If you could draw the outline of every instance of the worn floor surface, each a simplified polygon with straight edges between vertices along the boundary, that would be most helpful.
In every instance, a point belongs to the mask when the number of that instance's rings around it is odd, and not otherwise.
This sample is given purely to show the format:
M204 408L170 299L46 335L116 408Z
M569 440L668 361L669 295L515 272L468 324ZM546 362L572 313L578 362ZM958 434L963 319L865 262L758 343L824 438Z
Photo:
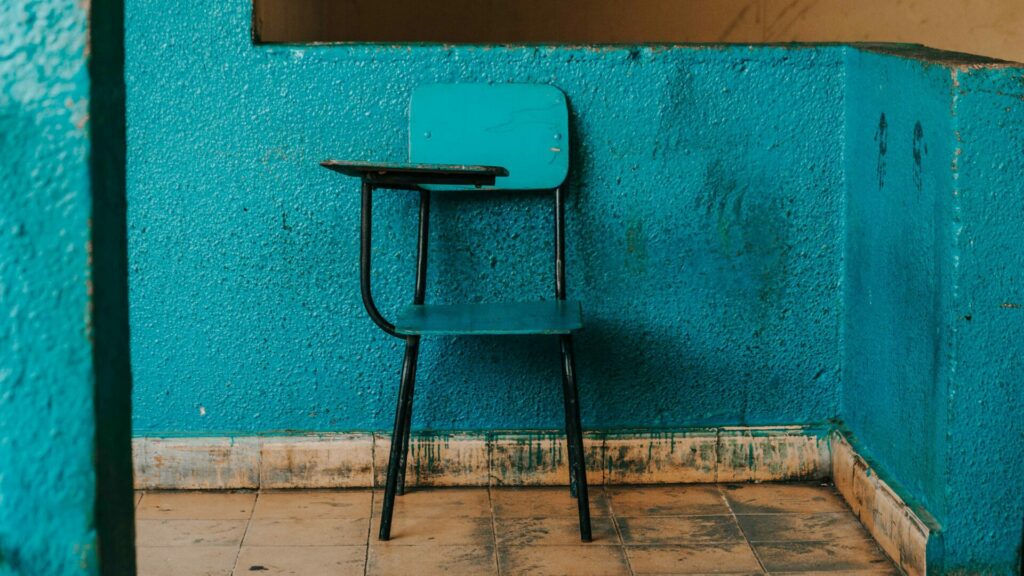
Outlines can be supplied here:
M139 576L346 575L520 574L569 576L702 574L825 573L878 575L898 574L831 486L812 484L726 484L642 487L620 486L591 488L594 542L579 543L575 503L564 488L497 489L418 489L398 498L391 542L376 540L381 492L362 490L262 492L146 492L137 494Z

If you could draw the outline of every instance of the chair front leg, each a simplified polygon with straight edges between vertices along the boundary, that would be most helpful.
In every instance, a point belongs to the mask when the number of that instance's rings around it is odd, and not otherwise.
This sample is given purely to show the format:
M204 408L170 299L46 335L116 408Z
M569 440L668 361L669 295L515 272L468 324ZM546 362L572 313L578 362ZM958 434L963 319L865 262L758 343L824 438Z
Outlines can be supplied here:
M592 541L587 479L586 478L586 465L583 447L582 428L580 418L578 386L577 382L573 348L571 335L562 335L561 340L561 347L563 359L563 388L564 398L569 416L566 424L567 436L572 435L571 445L574 455L571 459L571 465L575 470L577 499L580 527L581 541L588 542Z
M419 224L417 248L417 258L415 290L413 304L422 305L425 299L427 264L428 259L427 248L429 234L430 190L420 190ZM398 478L397 495L403 495L405 491L405 481L407 470L407 463L411 433L411 426L413 407L413 396L410 394L403 438L402 456ZM412 377L415 381L416 363L412 367ZM419 341L417 336L417 358Z
M390 532L394 506L394 501L398 485L399 464L405 459L403 453L407 446L405 441L406 429L414 391L414 384L416 367L418 360L419 336L411 336L406 339L406 348L401 377L401 382L398 399L386 478L385 492L381 516L379 539L385 541L390 539Z

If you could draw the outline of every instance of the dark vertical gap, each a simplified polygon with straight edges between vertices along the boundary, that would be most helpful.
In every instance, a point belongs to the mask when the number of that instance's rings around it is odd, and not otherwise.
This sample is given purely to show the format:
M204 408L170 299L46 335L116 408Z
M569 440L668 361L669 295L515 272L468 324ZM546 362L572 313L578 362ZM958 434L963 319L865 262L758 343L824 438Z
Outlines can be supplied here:
M90 16L89 70L91 79L89 113L91 148L90 160L92 199L91 237L92 251L92 328L95 381L94 403L96 420L95 447L96 490L95 521L99 544L100 575L130 576L136 574L131 443L131 378L129 350L126 197L126 161L123 0L92 0Z
M253 0L251 7L250 24L250 37L253 44L257 44L261 43L261 36L259 12L261 4L258 0Z

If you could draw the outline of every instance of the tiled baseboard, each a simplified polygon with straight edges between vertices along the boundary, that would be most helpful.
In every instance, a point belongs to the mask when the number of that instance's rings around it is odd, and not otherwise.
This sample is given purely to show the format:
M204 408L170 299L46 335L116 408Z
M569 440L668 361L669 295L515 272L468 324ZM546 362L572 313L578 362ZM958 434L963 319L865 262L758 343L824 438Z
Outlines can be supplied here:
M318 435L268 437L134 438L135 486L140 489L258 489L366 487L382 486L391 437L378 434L322 434ZM796 480L825 478L831 474L828 429L796 426L734 427L694 429L665 432L613 432L588 434L585 438L589 483L597 484L687 483ZM413 436L407 482L409 486L558 485L567 483L568 464L563 433L546 431L544 432L433 433Z
M909 576L924 576L927 572L927 557L926 552L929 538L934 536L935 521L925 511L912 508L874 471L865 459L857 453L841 432L834 431L831 436L832 474L835 486L873 537L894 562Z

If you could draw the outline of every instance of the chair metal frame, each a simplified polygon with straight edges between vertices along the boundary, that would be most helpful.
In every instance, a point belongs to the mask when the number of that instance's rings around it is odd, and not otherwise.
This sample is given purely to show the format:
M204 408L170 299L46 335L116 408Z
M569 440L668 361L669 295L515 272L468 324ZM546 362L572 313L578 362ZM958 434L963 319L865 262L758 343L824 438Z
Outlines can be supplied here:
M480 188L494 185L496 176L508 176L508 170L495 166L439 165L325 161L322 166L349 176L359 177L361 182L360 281L362 302L371 320L386 333L406 342L387 471L379 534L379 540L390 540L395 497L404 493L411 429L415 383L420 346L421 334L404 334L382 315L373 299L371 283L371 269L373 192L379 189L417 190L420 195L415 287L412 304L421 305L425 303L431 192L430 187L441 184ZM580 417L579 392L571 329L566 333L559 333L565 424L570 470L569 486L571 495L577 499L581 541L588 542L592 540L586 466ZM554 255L555 280L554 295L558 301L566 301L565 244L565 199L568 175L557 187L535 190L554 193L555 246Z

